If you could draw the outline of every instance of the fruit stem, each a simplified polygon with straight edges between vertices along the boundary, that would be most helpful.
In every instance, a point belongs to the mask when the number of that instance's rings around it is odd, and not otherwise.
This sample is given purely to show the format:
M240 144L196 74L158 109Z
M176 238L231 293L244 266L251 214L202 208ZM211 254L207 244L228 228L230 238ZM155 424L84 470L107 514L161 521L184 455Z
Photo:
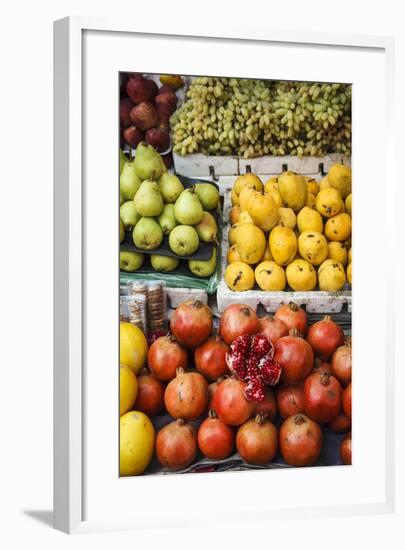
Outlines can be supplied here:
M182 418L178 418L177 420L176 418L176 424L180 426L186 425L185 424L185 420Z
M299 308L297 304L294 302L290 302L289 305L290 309L294 312L297 312Z
M291 328L289 332L289 336L298 337L302 338L303 337L303 333L301 332L296 328Z
M305 419L303 415L299 414L295 416L294 421L296 425L300 425L304 423L305 421Z
M215 410L214 409L210 409L208 413L208 417L213 419L218 418L218 417Z
M330 374L326 371L321 374L320 382L322 384L320 385L327 386L330 384Z
M184 374L184 369L182 367L178 367L176 370L176 376L180 376L180 375Z
M267 418L267 414L260 412L260 413L256 415L255 420L256 423L260 425L264 424Z

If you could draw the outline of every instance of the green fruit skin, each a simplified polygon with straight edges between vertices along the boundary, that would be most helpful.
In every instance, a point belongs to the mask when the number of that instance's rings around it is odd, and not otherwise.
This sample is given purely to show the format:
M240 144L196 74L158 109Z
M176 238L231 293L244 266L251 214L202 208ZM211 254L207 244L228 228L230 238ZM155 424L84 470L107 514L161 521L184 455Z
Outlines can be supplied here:
M209 212L203 211L203 217L200 223L195 226L200 240L204 242L212 242L216 240L218 232L218 227L215 218Z
M178 225L176 219L174 215L174 204L166 204L163 209L162 214L158 218L158 222L161 227L163 231L164 235L169 235L172 230Z
M177 225L171 232L169 236L169 246L172 251L176 254L180 256L188 256L193 254L197 250L199 245L199 241L197 231L193 227L186 225Z
M150 259L152 267L155 271L162 272L170 272L177 268L179 261L177 258L169 257L170 256L154 255L152 254Z
M134 197L135 208L140 215L146 217L153 217L158 216L162 213L164 204L160 193L158 184L155 181L147 180L143 181Z
M183 225L194 225L201 222L203 215L203 207L196 193L190 188L183 191L178 198L175 204L175 216L178 222Z
M214 185L207 183L201 184L196 184L195 191L202 205L204 210L211 210L215 209L218 205L219 201L219 193L217 189Z
M124 224L120 218L120 243L122 243L125 238L125 228Z
M120 270L128 272L133 272L139 269L143 265L144 259L144 255L140 253L129 251L120 251Z
M216 268L217 256L217 252L216 248L213 248L213 253L211 259L206 261L200 260L189 260L188 265L191 272L195 275L199 277L207 277L211 275L215 272Z
M120 209L120 217L126 228L135 226L141 217L136 210L134 202L132 200L124 202Z
M119 160L120 168L120 175L122 171L124 166L128 161L128 160L126 156L120 148Z
M141 181L137 175L135 171L134 164L133 162L126 162L122 170L120 177L120 194L124 201L132 200L133 199L141 184Z
M182 184L178 177L172 174L166 172L161 175L158 181L159 189L165 203L175 203L177 199L180 195L184 189Z
M150 145L142 142L137 145L134 164L135 166L135 170L137 175L140 179L142 181L151 179L156 180L160 177L164 170L163 169L164 164L158 152Z
M163 239L163 232L160 226L154 218L142 217L137 224L134 229L132 235L135 246L142 250L152 250L158 248L161 243Z

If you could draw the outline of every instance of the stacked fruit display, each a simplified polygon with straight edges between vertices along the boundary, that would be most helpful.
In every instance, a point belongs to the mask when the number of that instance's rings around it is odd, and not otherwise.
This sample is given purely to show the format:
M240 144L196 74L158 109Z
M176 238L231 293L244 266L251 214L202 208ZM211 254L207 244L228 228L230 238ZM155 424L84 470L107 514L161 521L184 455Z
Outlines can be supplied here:
M140 330L126 323L121 323L120 354L120 475L137 475L143 473L155 456L160 466L171 471L183 470L203 456L216 461L229 457L236 450L242 460L250 465L268 465L274 460L294 466L310 466L319 460L325 431L347 434L341 444L341 463L351 464L351 342L346 340L341 327L328 317L309 326L306 312L294 304L283 304L273 317L258 318L254 310L244 304L233 304L227 308L220 319L218 335L213 335L213 316L209 307L197 301L183 303L172 314L169 333L154 340L146 354L146 342ZM164 414L166 418L164 425L156 420ZM146 360L148 369L141 370Z
M217 243L218 227L213 213L219 206L219 193L216 187L209 183L198 183L186 189L177 176L168 172L160 156L151 145L141 142L137 146L134 160L123 159L123 164L120 176L120 241L124 242L126 231L132 231L132 241L137 251L122 249L120 253L120 270L132 272L140 268L144 261L144 253L150 253L160 247L166 236L168 241L166 253L151 254L151 265L156 271L169 272L177 268L180 258L188 257L188 267L193 274L200 277L206 277L215 272L217 256L216 246L212 247L209 258L204 260L193 257L201 243Z
M248 174L238 177L231 192L232 208L229 214L231 226L228 235L230 246L227 256L227 266L224 275L228 287L234 291L244 291L253 289L256 283L263 291L283 291L287 285L294 291L311 291L317 289L324 291L339 291L352 280L351 221L352 198L351 191L351 168L341 164L334 164L321 182L302 176L290 171L284 172L279 177L271 177L264 186L258 175Z
M178 99L174 90L184 83L180 77L165 75L160 78L164 85L159 88L155 81L140 74L121 74L121 96L119 109L120 117L121 136L124 142L131 147L135 148L140 142L145 141L161 153L167 151L170 145L170 130L168 120L176 108Z

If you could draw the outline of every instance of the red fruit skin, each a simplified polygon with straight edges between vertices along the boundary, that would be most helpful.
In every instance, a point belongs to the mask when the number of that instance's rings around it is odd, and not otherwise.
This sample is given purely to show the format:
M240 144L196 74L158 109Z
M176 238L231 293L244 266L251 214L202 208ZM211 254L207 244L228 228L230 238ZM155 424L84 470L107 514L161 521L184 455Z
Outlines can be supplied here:
M166 168L170 169L173 165L173 157L172 153L168 153L168 154L162 156L163 161L166 167Z
M284 419L297 414L304 412L304 407L303 382L298 384L282 385L277 388L276 392L277 406L280 416Z
M343 464L347 465L351 465L352 463L352 443L351 434L350 437L344 438L341 443L340 448L340 456Z
M344 414L351 420L352 416L352 385L351 383L343 390L342 397L342 405Z
M327 372L331 375L331 364L328 362L323 361L319 358L315 358L314 361L314 365L312 371L313 373L318 372Z
M129 97L125 97L120 100L119 111L120 117L120 121L121 125L125 128L131 125L132 123L130 117L130 112L134 106L134 104L130 98Z
M208 458L217 460L221 460L227 457L231 454L234 447L234 434L233 430L218 418L213 418L207 417L202 423L199 428L197 438L199 448L203 455Z
M140 142L144 141L144 133L139 130L131 123L131 125L124 129L122 133L123 137L123 138L128 145L135 148Z
M292 416L285 420L281 426L279 433L279 442L281 454L287 464L300 467L313 465L319 457L322 445L322 432L320 426L315 422L302 413L297 415Z
M289 330L286 324L282 320L275 317L267 316L258 319L260 327L260 333L265 335L268 339L273 345L282 337L288 335Z
M275 458L278 447L278 434L277 429L268 419L260 423L254 419L250 419L239 427L236 437L236 445L238 452L245 462L255 465L265 465Z
M169 381L176 377L176 369L181 368L185 369L187 367L188 359L188 354L173 337L168 335L157 338L149 348L147 358L148 366L154 376L160 380L165 381Z
M315 323L309 327L307 334L307 339L317 356L324 361L329 361L336 349L344 344L344 334L342 328L338 325L329 317L325 317L324 319Z
M159 118L158 113L156 109L153 104L148 101L144 101L135 106L130 112L130 116L131 120L136 127L142 131L145 131L157 125Z
M208 397L209 395L208 404L208 410L210 410L214 408L214 401L213 403L214 394L217 388L218 382L216 381L208 385Z
M189 372L191 373L178 372L177 376L167 385L164 394L164 402L167 412L174 418L181 418L185 420L192 421L197 419L203 414L207 407L208 403L208 385L204 378L199 373Z
M146 101L150 101L154 96L154 89L149 80L138 75L129 79L126 85L126 90L128 95L135 104L139 104Z
M158 460L163 467L173 471L185 468L191 464L195 458L197 453L197 439L194 427L190 424L185 423L180 419L167 425L158 432L155 444L155 452Z
M159 88L157 84L151 79L146 79L146 85L149 92L149 98L151 101L154 100L159 92Z
M253 415L255 408L255 403L251 401L247 401L244 395L244 392L247 385L244 381L231 377L219 382L215 391L213 398L213 408L216 412L219 418L226 424L232 426L237 426L242 424Z
M255 311L249 306L242 304L232 304L226 308L221 317L219 330L220 334L226 343L229 345L238 337L245 334L253 335L260 331L260 325Z
M351 346L343 345L336 349L332 357L331 364L331 374L337 378L343 387L347 387L351 383L352 371L352 355Z
M175 111L177 103L177 98L175 94L166 92L158 94L155 99L156 106L159 110L163 109L171 114Z
M256 404L254 413L255 415L260 414L265 415L269 420L273 420L277 414L277 407L276 400L273 389L267 386L266 385L265 390L265 396L263 402L257 402Z
M158 128L150 128L146 133L145 138L146 142L154 147L158 152L162 152L167 150L170 144L170 139L169 135L165 130Z
M143 412L148 415L152 415L156 414L162 410L164 405L163 395L164 397L164 385L156 378L149 374L142 374L137 376L138 388L136 400L134 405L134 409Z
M289 304L282 304L275 313L274 317L284 322L287 327L288 331L293 329L297 329L301 334L305 335L307 331L307 315L305 311L294 303L290 302Z
M212 312L208 306L199 301L189 301L180 305L173 314L170 323L170 327L173 334L180 343L187 347L194 348L203 343L210 335L212 331Z
M340 413L342 406L342 392L340 384L336 378L326 373L315 373L308 376L304 383L304 412L315 421L321 423L329 423Z
M311 346L302 338L295 336L286 336L281 338L276 342L275 347L274 361L280 364L282 368L281 379L284 384L295 384L305 379L309 374L313 367L313 352Z
M329 429L336 433L342 433L350 431L351 427L351 420L343 413L341 413L333 419L328 425Z
M214 381L219 377L230 373L226 361L226 355L229 351L229 346L219 337L213 337L205 341L205 342L195 349L194 358L196 369L209 381Z

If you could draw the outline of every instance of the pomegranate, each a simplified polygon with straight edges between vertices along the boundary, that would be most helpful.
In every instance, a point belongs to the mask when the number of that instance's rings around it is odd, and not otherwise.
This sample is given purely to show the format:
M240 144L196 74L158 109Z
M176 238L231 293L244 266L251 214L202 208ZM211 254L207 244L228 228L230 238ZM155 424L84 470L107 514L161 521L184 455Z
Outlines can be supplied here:
M171 470L179 470L185 468L191 464L195 458L197 453L197 439L195 430L192 425L187 423L182 419L178 419L163 427L157 434L155 445L155 450L157 458L162 466Z
M323 361L318 358L314 358L314 366L312 370L312 372L322 372L327 371L325 372L331 373L331 364L328 362Z
M229 371L226 361L226 355L229 351L229 347L225 343L218 335L209 339L195 349L194 358L196 368L207 380L212 381L216 380L219 377L229 372Z
M264 465L269 463L276 455L278 446L278 436L277 429L265 416L259 414L253 419L249 420L239 427L236 437L236 444L238 452L245 462L256 465Z
M158 122L158 113L156 109L152 103L148 101L144 101L135 106L130 112L130 118L134 125L140 130L144 132L150 128L154 127Z
M293 329L297 329L301 333L305 335L307 331L307 314L303 309L293 302L288 303L290 304L282 304L278 309L274 315L276 319L283 321L289 331Z
M168 333L168 335L159 337L153 342L148 351L148 365L153 375L160 380L169 381L175 377L177 368L187 368L188 356L186 350L183 349L172 335Z
M297 331L293 329L288 336L283 337L278 340L275 345L275 351L274 360L282 367L281 380L286 384L293 384L301 381L306 378L311 371L313 366L313 352L311 346L301 337L297 335Z
M284 336L288 335L289 330L286 324L282 320L275 317L270 316L266 316L258 319L260 328L260 333L265 335L272 344L274 345L278 339Z
M218 418L214 410L210 410L207 418L202 423L199 428L197 438L199 448L205 457L210 458L210 459L221 460L229 456L232 452L234 445L234 434L233 430Z
M298 384L282 385L278 387L276 393L277 405L280 416L284 419L302 412L304 411L303 404L303 382Z
M330 360L336 349L344 344L344 334L342 328L333 321L331 317L325 315L324 319L315 323L309 327L307 335L307 340L312 347L316 355L321 359L325 361Z
M281 426L279 433L279 441L281 454L286 463L293 466L309 466L315 463L320 454L322 445L322 432L319 425L305 415L300 413L285 420Z
M214 409L213 408L213 402L214 394L217 388L219 382L223 380L224 378L225 377L220 377L215 381L208 385L208 396L209 394L208 410Z
M209 307L201 302L197 300L195 301L189 301L182 304L175 310L171 319L170 324L171 331L179 342L187 347L194 348L201 344L210 336L212 329L212 313Z
M246 382L233 377L229 377L224 379L217 384L213 399L213 407L220 419L227 425L237 426L242 424L254 413L255 405L252 401L248 401L245 397Z
M221 317L220 322L220 334L226 343L229 345L238 337L245 334L252 335L257 333L260 329L259 321L254 310L249 306L241 304L232 304L226 308Z
M351 433L348 433L343 439L340 446L340 456L343 464L347 465L351 465L352 463L352 444Z
M186 420L195 420L203 414L208 404L208 388L207 383L201 374L193 372L185 373L183 369L179 368L176 372L176 377L167 385L164 395L164 401L167 412L174 418L182 418Z
M138 104L139 103L152 100L156 95L158 91L158 88L156 84L153 80L147 79L140 75L131 76L126 85L126 90L128 95L134 103Z
M164 405L163 399L164 393L164 386L158 379L151 375L147 369L142 369L141 373L137 376L138 390L136 400L134 405L134 409L142 412L148 415L153 415L161 411Z
M351 428L351 420L343 413L341 413L333 419L328 425L329 429L336 433L341 433L348 432Z
M129 97L125 97L120 100L119 110L120 122L123 128L125 128L131 125L131 120L129 114L133 107L134 107L134 104Z
M342 392L340 384L335 377L326 372L312 373L305 381L304 386L304 412L314 420L321 423L329 423L340 413L342 405Z
M135 147L141 142L144 140L144 134L133 125L131 125L124 129L122 134L123 138L127 144L133 147Z
M145 141L149 144L153 146L158 152L162 152L167 150L170 144L170 138L169 133L164 130L160 128L151 128L146 131L145 137Z
M351 383L343 390L342 397L342 405L344 414L351 420L352 416L352 385Z
M269 387L265 387L264 393L264 397L263 401L257 403L255 409L255 415L259 414L266 415L269 420L273 420L276 417L277 411L276 399L273 390Z
M347 387L351 381L352 365L352 354L351 345L346 344L337 348L332 357L331 364L331 373L338 379L342 386Z

